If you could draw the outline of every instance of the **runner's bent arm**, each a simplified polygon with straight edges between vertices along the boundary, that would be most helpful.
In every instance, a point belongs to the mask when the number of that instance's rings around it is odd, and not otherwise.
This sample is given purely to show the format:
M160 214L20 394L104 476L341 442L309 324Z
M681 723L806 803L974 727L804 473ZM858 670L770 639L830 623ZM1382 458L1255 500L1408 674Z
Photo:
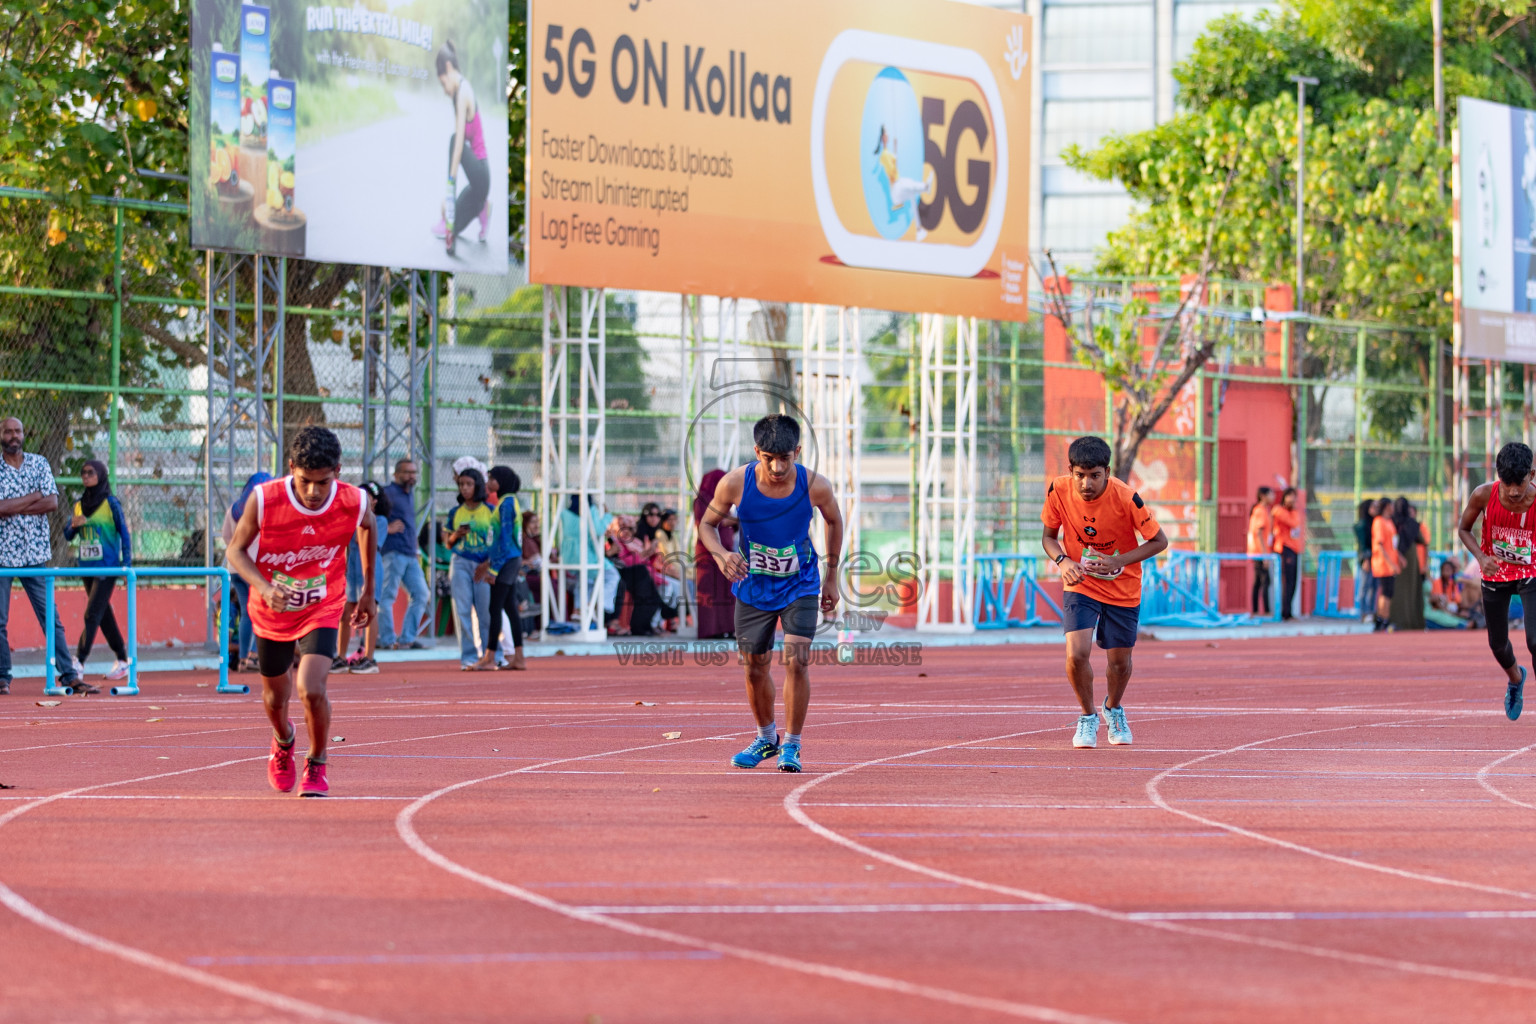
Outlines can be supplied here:
M1485 483L1474 489L1458 523L1457 535L1466 549L1470 552L1477 561L1484 577L1499 572L1498 562L1482 551L1479 541L1472 531L1478 519L1485 512L1494 484Z
M1169 541L1163 529L1159 528L1157 534L1142 543L1136 548L1129 552L1104 558L1100 563L1110 568L1123 568L1156 556L1168 547Z
M842 515L829 480L820 474L810 473L811 478L809 496L812 504L823 515L826 552L824 558L827 567L822 575L820 602L821 611L826 615L831 615L836 608L838 601L838 567L842 548L844 524Z
M1060 567L1062 581L1069 585L1077 585L1083 578L1082 565L1067 554L1058 537L1059 526L1055 528L1045 526L1042 538L1042 545L1052 562Z
M227 564L248 582L251 588L273 611L281 611L286 607L287 597L286 588L269 583L262 575L247 551L260 533L260 527L257 515L258 501L249 500L237 525L226 555Z
M363 576L362 593L352 616L352 624L355 629L363 630L376 618L375 575L376 558L365 556L361 557ZM377 549L376 530L376 517L367 512L367 498L365 494L364 499L364 513L358 527L356 537L360 552L372 553Z
M746 562L739 553L728 551L721 542L718 531L718 525L727 518L731 509L741 498L745 471L751 471L753 467L748 466L745 470L740 467L731 471L719 482L714 496L701 518L698 529L698 537L728 580L734 582L745 578L747 574Z

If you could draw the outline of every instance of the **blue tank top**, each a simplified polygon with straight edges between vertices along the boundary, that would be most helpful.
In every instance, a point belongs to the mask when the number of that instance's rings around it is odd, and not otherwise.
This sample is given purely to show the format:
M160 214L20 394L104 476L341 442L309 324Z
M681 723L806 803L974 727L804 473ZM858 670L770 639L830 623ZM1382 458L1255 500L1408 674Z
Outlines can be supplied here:
M820 595L820 577L816 554L810 540L809 531L812 509L806 468L795 465L796 485L792 494L784 499L764 496L757 487L755 462L746 466L742 496L737 505L737 516L740 522L738 550L747 561L749 576L731 585L737 600L760 610L782 610L801 597Z

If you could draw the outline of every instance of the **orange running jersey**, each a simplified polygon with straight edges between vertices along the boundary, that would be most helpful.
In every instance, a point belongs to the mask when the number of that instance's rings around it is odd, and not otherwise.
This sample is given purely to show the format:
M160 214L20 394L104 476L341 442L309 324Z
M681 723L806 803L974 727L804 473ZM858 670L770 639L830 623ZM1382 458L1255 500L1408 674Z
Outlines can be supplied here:
M1247 536L1247 554L1257 555L1270 553L1270 538L1272 531L1272 519L1270 510L1261 502L1254 506L1250 514Z
M1049 485L1041 516L1048 533L1062 530L1062 545L1069 558L1081 562L1086 549L1103 557L1128 553L1157 534L1160 527L1138 494L1118 479L1111 478L1104 493L1093 502L1083 501L1071 476L1060 476ZM1067 591L1081 593L1105 604L1128 607L1140 605L1142 566L1138 563L1127 567L1117 578L1107 580L1088 575L1078 584L1064 586Z
M330 497L319 510L305 509L293 490L290 476L262 484L251 496L257 502L258 536L247 552L266 581L286 585L292 591L287 609L275 613L260 599L251 601L252 624L257 637L278 641L296 640L319 628L338 628L345 601L346 550L359 526L366 506L359 488L336 480Z
M1372 524L1372 544L1371 567L1372 575L1379 578L1396 575L1400 567L1400 558L1396 547L1398 533L1395 526L1389 517L1381 515L1375 518Z
M1273 511L1273 523L1272 528L1273 538L1272 551L1278 554L1287 548L1299 554L1305 550L1305 542L1301 536L1301 515L1299 511L1287 509L1282 505L1276 505Z

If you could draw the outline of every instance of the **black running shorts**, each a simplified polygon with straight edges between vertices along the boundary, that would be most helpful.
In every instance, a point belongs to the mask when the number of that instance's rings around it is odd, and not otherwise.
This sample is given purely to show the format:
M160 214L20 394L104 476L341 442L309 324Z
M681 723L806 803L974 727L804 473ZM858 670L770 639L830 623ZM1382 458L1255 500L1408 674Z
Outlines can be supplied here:
M1395 582L1396 576L1375 576L1374 578L1378 595L1386 598L1390 600L1394 597L1395 591Z
M291 667L296 667L297 660L306 655L323 655L328 661L335 658L338 648L338 628L317 628L296 640L278 641L256 636L256 652L260 674L265 677L277 677L285 675Z
M783 609L773 610L758 609L740 600L735 601L735 630L740 652L760 655L772 651L776 629L781 621L786 635L813 639L818 625L819 601L818 596L805 596L797 599Z

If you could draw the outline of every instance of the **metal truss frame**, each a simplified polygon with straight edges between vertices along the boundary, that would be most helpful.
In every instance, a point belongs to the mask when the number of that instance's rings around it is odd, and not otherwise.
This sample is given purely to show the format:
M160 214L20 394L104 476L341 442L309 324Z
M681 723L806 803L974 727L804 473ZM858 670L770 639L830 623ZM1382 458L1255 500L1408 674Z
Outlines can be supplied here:
M978 324L975 318L955 318L952 344L944 317L925 313L919 319L919 456L918 545L920 590L918 597L917 629L934 632L970 632L975 630L975 532L978 483L977 442ZM949 582L948 602L942 602L941 582Z
M813 468L829 480L844 520L843 551L835 554L860 551L859 533L862 437L861 348L858 309L833 307L807 306L802 338L801 407L806 420L808 448L814 446ZM817 515L812 524L813 542L824 555L834 554L826 551L824 521ZM847 559L840 557L840 564L847 569Z
M606 291L545 285L543 292L542 422L540 512L544 528L544 549L552 554L560 550L561 534L567 528L560 514L573 496L578 499L578 528L581 538L592 538L593 544L576 543L577 561L559 563L558 572L541 585L541 626L547 636L551 623L568 621L570 611L564 573L574 572L577 620L574 641L599 643L607 638L603 617L603 569L602 534L598 518L604 505L606 472L605 449L606 415ZM573 294L579 302L578 323L571 324Z

